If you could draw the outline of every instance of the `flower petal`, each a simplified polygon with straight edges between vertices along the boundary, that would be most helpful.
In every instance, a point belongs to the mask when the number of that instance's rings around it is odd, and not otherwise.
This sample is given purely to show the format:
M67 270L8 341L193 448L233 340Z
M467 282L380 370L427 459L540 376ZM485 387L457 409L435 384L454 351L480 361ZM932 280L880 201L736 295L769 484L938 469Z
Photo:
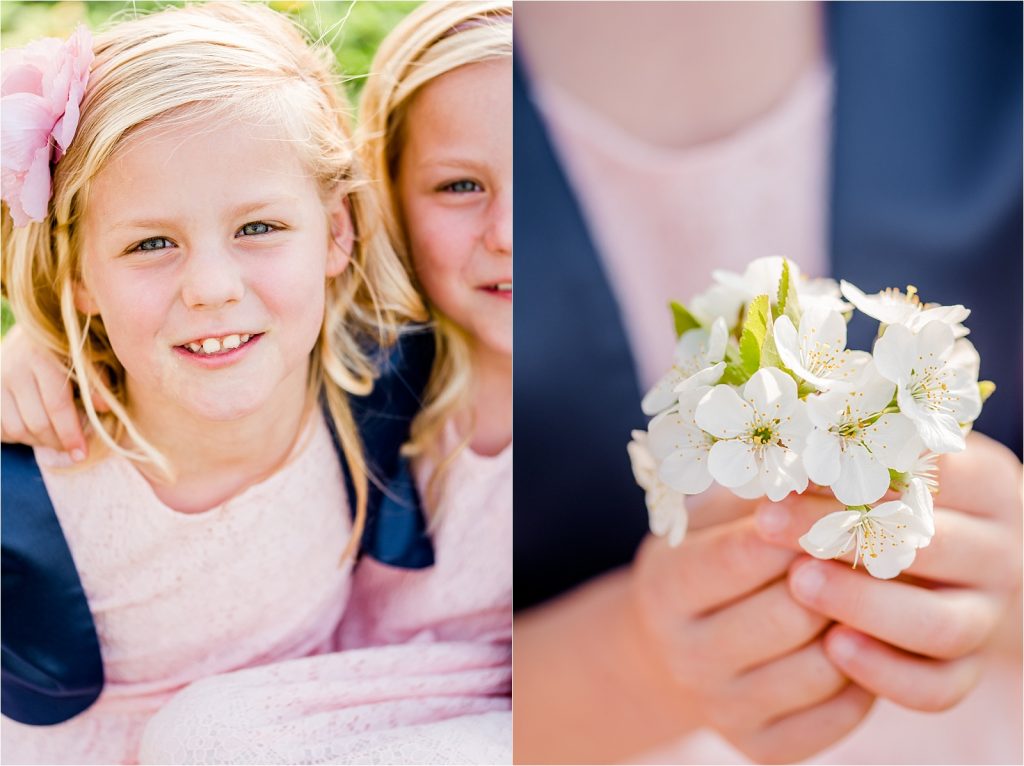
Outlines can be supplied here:
M642 489L649 490L654 486L656 479L657 464L647 445L648 434L641 430L632 430L632 441L627 444L627 452L629 456L635 480Z
M724 318L718 316L712 324L706 348L706 360L709 364L723 361L728 340L728 327Z
M852 303L861 312L888 325L900 324L910 318L917 311L916 307L902 298L892 298L883 293L867 295L851 283L841 279L840 288L843 296Z
M917 332L926 324L931 321L939 321L950 326L955 336L959 337L966 334L966 329L959 326L970 314L970 310L959 304L949 306L938 306L921 311L910 318L906 323L912 331ZM965 330L958 336L958 330Z
M934 502L925 480L918 478L913 478L907 491L902 495L901 500L909 506L916 517L922 522L923 533L927 538L922 542L917 547L926 547L935 533L934 518Z
M830 485L837 500L849 506L864 505L875 502L883 496L888 488L890 479L888 471L881 463L862 446L848 442L846 450L840 455L840 477Z
M0 113L0 134L2 134L2 151L3 165L7 168L22 172L28 171L40 149L46 148L49 158L49 140L50 132L58 116L53 114L43 100L34 94L16 93L3 98Z
M946 359L951 351L955 340L952 329L949 325L939 321L931 321L924 325L916 335L918 355L924 357L925 365L931 360L937 361Z
M676 402L677 396L674 389L684 378L682 372L676 367L672 367L646 394L641 403L641 408L644 413L649 416L655 415L670 407Z
M717 385L704 395L695 410L695 420L700 428L716 437L723 439L735 438L748 430L753 413L753 408L739 396L735 389L727 385Z
M912 420L921 439L930 450L937 453L959 452L965 449L965 440L958 423L951 415L926 409L918 405L906 390L905 386L900 385L897 390L897 401L902 413Z
M907 445L918 436L913 422L905 415L898 413L886 413L871 425L861 430L861 437L875 459L883 466L901 472L908 471L917 453L911 454L906 449ZM851 506L862 503L850 502Z
M49 164L50 149L49 146L38 149L29 169L24 178L20 196L21 205L27 215L33 220L42 221L47 215L51 189L50 162Z
M782 500L791 492L799 493L805 490L809 481L803 464L798 455L790 450L772 445L765 447L761 471L762 484L769 499L775 502Z
M873 357L876 369L884 377L893 382L898 382L901 377L907 377L912 365L912 361L915 356L915 337L909 329L898 324L891 324L885 330L884 334L875 342L873 350Z
M757 412L772 417L783 417L789 414L797 404L797 387L792 378L776 368L761 368L748 380L743 389L743 398L752 404Z
M836 435L821 429L814 429L808 437L807 443L802 454L805 468L810 480L821 486L829 486L838 479L841 471L840 458L840 438Z
M872 576L879 579L893 579L912 564L916 556L916 547L908 545L885 546L877 552L868 553L862 556L865 567Z
M710 450L708 467L715 480L726 487L739 487L747 483L758 475L758 467L753 448L749 445L735 440L717 441Z
M765 496L760 475L755 475L755 477L745 484L737 487L733 487L727 488L737 497L748 500L761 498Z
M801 547L809 554L820 559L832 559L844 553L853 542L856 527L860 522L863 514L858 511L837 511L829 514L818 520L799 540Z
M674 390L677 394L703 387L709 387L718 383L724 372L726 365L724 362L719 362L711 366L701 370L677 384Z
M895 382L880 374L877 368L869 356L867 363L860 371L853 384L852 390L857 393L849 398L850 411L862 419L880 412L889 405L893 398L896 387Z
M708 489L712 482L712 476L708 470L709 449L702 449L684 448L671 453L661 462L658 471L659 478L672 489L685 494L698 494Z

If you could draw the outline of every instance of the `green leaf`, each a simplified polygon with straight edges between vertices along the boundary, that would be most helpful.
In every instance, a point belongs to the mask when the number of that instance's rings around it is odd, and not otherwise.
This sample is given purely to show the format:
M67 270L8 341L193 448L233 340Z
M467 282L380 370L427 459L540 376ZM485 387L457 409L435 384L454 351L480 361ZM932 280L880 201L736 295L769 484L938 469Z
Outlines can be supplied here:
M910 472L899 472L889 467L890 483L889 488L895 492L903 492L908 489L911 476Z
M797 394L799 399L805 399L809 394L818 393L819 389L805 380L797 379L798 385L798 390Z
M753 299L748 308L746 318L744 322L739 344L741 364L750 376L760 368L760 351L766 335L769 318L769 296L761 295Z
M670 301L670 307L673 315L677 337L681 337L684 333L692 329L696 329L701 327L701 323L680 303L676 301Z
M773 367L789 372L786 368L778 352L773 333L767 332L761 348L760 355L760 368Z
M741 362L740 352L738 347L733 341L727 345L724 357L726 364L720 383L737 386L743 385L750 378L752 373L746 371Z
M801 313L798 301L796 286L791 276L788 261L784 259L777 297L775 310L773 316L776 318L785 315L793 322L795 328L799 328L799 322Z
M993 381L985 380L983 381L979 381L978 386L981 402L984 403L992 394L996 389L996 385Z
M728 363L719 382L725 384L736 386L740 386L746 383L752 375L746 371L740 363Z

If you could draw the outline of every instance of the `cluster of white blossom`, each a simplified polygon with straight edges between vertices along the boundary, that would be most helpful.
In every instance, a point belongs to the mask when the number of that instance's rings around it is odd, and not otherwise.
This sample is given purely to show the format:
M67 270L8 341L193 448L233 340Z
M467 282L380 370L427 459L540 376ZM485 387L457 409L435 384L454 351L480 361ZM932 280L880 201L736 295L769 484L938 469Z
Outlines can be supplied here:
M652 417L647 431L635 431L628 449L637 481L645 491L652 532L678 546L688 527L685 496L704 492L714 481L743 498L767 497L774 502L805 490L810 482L829 488L845 509L819 519L799 541L806 551L817 558L836 558L852 548L872 575L892 579L911 564L918 549L928 545L934 533L935 456L965 449L964 437L995 385L978 381L980 359L962 323L970 313L965 307L922 304L913 287L867 295L850 283L802 277L797 267L779 256L752 261L743 274L714 271L715 285L691 301L689 308L672 303L678 337L673 367L644 397L641 408ZM873 353L846 349L846 324L855 308L881 322ZM898 499L879 502L890 490Z

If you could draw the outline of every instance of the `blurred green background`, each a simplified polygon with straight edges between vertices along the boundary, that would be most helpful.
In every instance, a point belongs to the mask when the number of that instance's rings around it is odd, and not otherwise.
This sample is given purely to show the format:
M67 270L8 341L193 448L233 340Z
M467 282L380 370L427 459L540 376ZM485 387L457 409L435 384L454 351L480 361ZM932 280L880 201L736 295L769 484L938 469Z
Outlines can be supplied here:
M382 38L420 2L312 0L273 0L267 5L297 19L313 38L329 43L339 62L341 72L350 78L349 95L354 101L369 70L373 55ZM85 23L95 31L107 22L186 3L173 0L150 1L145 0L3 0L0 4L0 48L18 46L41 36L66 37L78 23Z
M419 3L376 0L271 0L269 6L298 20L314 39L323 41L330 45L339 63L340 72L345 76L350 102L355 103L371 64L374 52L385 35ZM16 47L38 37L66 37L80 23L84 23L94 30L101 28L106 23L171 6L179 6L186 3L172 0L151 1L113 0L1 0L0 5L0 48ZM0 307L0 337L13 323L13 317L5 299Z

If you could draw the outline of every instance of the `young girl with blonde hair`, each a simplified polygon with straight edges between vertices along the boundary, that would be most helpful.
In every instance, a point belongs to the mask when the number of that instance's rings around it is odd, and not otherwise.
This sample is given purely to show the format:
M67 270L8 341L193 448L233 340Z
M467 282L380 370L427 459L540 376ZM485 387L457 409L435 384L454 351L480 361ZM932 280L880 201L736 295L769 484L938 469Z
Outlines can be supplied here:
M366 559L355 571L352 598L341 624L337 653L226 674L190 686L167 705L148 726L142 752L145 762L492 763L511 762L512 513L511 494L511 4L507 2L425 3L399 24L379 47L360 105L363 156L387 201L385 221L391 239L423 292L432 315L437 346L430 385L407 452L433 528L436 563L429 569L409 573Z
M436 565L415 574L365 559L356 570L353 595L335 645L344 652L223 674L192 685L173 699L149 725L141 752L145 762L370 762L498 762L511 760L511 99L511 4L507 2L425 3L395 29L379 49L361 102L361 156L384 200L382 226L430 306L436 349L428 389L406 450L407 481L424 497L435 535Z
M367 468L347 396L369 392L376 371L369 349L393 342L402 323L422 317L422 305L381 229L373 191L367 188L328 61L329 51L314 50L286 18L256 4L213 3L165 11L115 25L92 41L82 27L66 42L43 40L4 54L4 290L26 335L65 361L91 426L90 458L79 465L49 449L18 455L5 446L4 464L41 472L55 518L41 539L18 526L33 514L5 505L4 582L4 758L10 762L135 762L146 722L173 693L195 680L248 666L327 650L349 592L349 570L366 515ZM91 654L62 653L63 624L50 618L55 603L21 604L28 593L45 593L55 576L42 552L66 543L67 586L79 596L73 620ZM95 691L61 703L61 683L81 683L87 675ZM350 521L343 477L353 486L354 510Z

